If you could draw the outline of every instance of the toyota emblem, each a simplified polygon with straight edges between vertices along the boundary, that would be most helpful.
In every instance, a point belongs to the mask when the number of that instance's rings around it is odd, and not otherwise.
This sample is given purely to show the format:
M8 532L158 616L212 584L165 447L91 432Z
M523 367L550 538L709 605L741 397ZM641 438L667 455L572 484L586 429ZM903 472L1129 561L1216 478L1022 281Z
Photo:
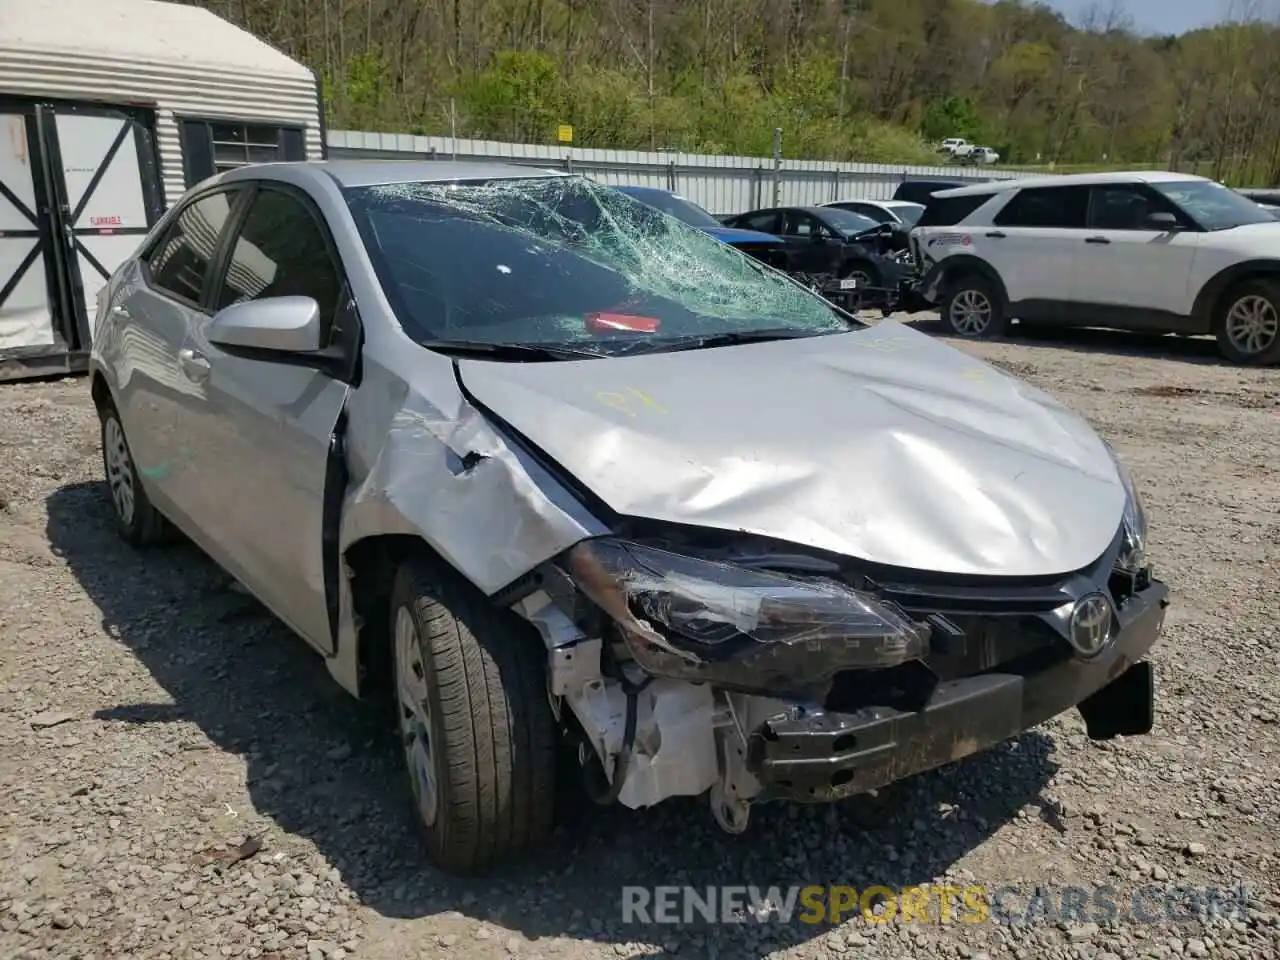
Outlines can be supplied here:
M1087 594L1077 602L1071 614L1068 637L1072 645L1083 658L1095 657L1107 647L1112 638L1114 612L1110 598L1099 592Z

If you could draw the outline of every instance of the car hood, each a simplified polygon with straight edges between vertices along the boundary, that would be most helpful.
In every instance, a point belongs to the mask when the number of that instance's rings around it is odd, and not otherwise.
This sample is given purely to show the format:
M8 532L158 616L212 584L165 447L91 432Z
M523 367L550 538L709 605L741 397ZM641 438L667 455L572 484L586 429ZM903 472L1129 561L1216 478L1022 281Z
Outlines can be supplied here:
M607 359L523 364L459 360L461 382L480 405L506 422L618 514L766 536L875 563L955 574L1007 576L1057 575L1081 569L1097 559L1111 543L1120 525L1126 493L1108 449L1086 424L1046 394L896 322L886 321L873 327L829 336Z
M1280 221L1271 221L1243 225L1224 230L1200 234L1200 243L1220 247L1228 247L1273 258L1280 253Z
M728 227L707 227L702 229L707 233L726 243L732 244L749 243L766 243L779 244L783 242L776 236L757 231Z

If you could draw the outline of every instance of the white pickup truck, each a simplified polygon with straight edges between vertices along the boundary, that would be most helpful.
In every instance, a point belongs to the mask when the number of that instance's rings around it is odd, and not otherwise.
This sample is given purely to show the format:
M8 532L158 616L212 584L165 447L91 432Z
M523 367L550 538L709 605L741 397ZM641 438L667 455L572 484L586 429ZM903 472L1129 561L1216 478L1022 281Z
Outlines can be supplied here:
M942 141L939 148L939 152L943 152L948 154L953 157L967 157L974 149L973 145L963 138L949 138Z

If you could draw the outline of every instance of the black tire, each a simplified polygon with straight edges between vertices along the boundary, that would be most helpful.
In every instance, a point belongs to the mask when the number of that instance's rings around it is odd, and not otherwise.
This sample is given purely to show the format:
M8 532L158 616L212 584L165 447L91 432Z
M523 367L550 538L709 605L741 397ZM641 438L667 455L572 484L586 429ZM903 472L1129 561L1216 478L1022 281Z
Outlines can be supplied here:
M992 282L979 274L972 273L963 275L948 283L946 293L940 305L940 319L945 330L951 335L968 339L993 339L1004 335L1009 325L1002 299ZM985 306L985 321L981 319Z
M1254 280L1241 283L1230 289L1220 302L1214 326L1219 353L1229 361L1239 365L1262 366L1280 362L1280 283L1272 280ZM1253 333L1249 333L1249 325L1253 325Z
M881 286L881 273L874 263L863 259L854 259L846 262L841 269L840 278L845 279L859 275L859 289L864 287L874 289Z
M547 695L544 646L536 632L512 612L495 608L482 593L440 562L421 558L408 561L398 569L392 588L390 614L393 689L410 782L432 864L459 876L479 874L540 844L555 829L557 734ZM423 762L435 777L434 807L428 797L429 787L417 777L415 762ZM425 727L430 748L425 758L415 758L415 731ZM402 693L402 678L421 670L419 687ZM402 654L401 645L415 646L419 659L415 670ZM427 711L413 715L406 702L415 700L424 692ZM401 639L401 610L411 624L414 637Z
M100 437L104 474L109 490L118 533L126 542L135 547L147 547L166 541L169 532L166 520L151 503L142 484L118 413L113 405L106 403L100 411Z

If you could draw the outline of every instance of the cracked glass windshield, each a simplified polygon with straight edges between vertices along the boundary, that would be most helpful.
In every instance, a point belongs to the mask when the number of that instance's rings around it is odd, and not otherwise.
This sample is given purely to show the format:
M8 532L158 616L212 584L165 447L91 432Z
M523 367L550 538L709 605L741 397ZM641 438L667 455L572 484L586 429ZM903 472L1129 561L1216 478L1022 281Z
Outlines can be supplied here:
M601 355L690 347L742 340L837 333L861 326L816 295L736 249L625 194L579 177L554 177L457 184L411 183L349 189L348 200L383 286L408 334L426 344L513 345L559 348L562 353Z

